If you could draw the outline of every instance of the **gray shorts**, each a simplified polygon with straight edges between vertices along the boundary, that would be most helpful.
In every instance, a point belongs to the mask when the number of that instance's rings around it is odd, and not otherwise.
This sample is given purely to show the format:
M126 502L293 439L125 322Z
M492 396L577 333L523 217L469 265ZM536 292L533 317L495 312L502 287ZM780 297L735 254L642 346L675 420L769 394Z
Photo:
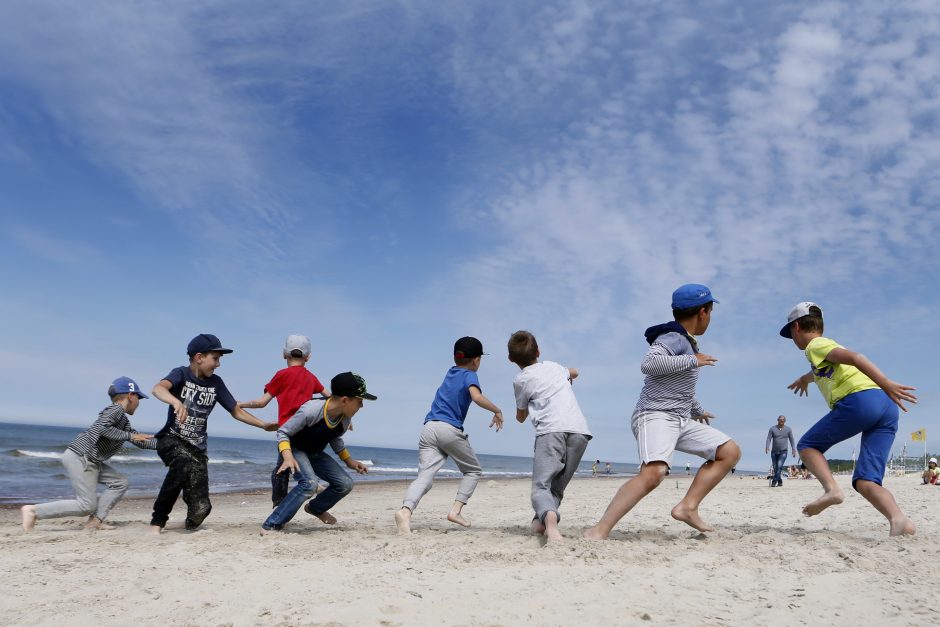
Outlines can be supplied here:
M661 461L671 466L671 458L674 450L711 460L715 459L717 448L732 438L710 426L691 419L657 411L642 411L634 414L631 420L632 430L637 440L640 461L644 464L655 461Z

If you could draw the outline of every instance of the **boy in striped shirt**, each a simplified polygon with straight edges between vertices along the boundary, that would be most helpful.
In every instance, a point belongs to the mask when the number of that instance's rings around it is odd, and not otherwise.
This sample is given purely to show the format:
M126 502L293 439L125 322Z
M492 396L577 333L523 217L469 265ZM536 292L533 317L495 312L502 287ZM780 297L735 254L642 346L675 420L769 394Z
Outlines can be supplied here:
M696 337L706 331L710 323L714 299L705 285L687 284L678 288L671 296L674 321L647 328L645 335L650 347L640 369L646 376L641 394L632 417L631 426L637 440L641 465L639 473L621 486L599 522L583 534L587 539L606 539L616 523L644 497L659 485L668 473L672 455L675 450L707 459L696 474L685 496L671 511L672 517L702 532L714 531L713 527L703 521L698 512L699 505L704 498L736 464L740 457L740 449L734 441L710 425L713 415L705 410L694 396L700 367L714 365L718 359L699 351Z
M116 503L122 498L128 487L128 479L106 462L128 442L142 449L156 449L156 441L153 435L139 433L131 427L128 416L134 414L141 399L148 398L131 378L119 377L110 384L108 392L112 403L101 411L95 423L71 442L62 457L62 463L75 492L75 499L32 505L25 505L21 509L23 527L27 532L33 529L38 519L77 516L89 516L85 529L109 530L114 528L104 523L105 518ZM105 485L108 489L99 497L96 491L97 483Z

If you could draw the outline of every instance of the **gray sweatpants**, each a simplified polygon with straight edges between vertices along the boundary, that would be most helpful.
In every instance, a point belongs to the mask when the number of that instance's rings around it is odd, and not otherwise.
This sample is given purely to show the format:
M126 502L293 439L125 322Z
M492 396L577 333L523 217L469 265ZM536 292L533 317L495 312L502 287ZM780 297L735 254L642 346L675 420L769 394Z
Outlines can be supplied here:
M532 505L539 520L544 523L547 512L555 512L557 518L560 522L559 507L563 498L565 489L576 471L589 441L589 437L578 433L557 432L538 435L535 440L531 498Z
M419 440L419 468L417 478L410 484L402 505L414 511L420 500L431 488L435 474L439 471L448 457L452 458L463 475L455 500L463 503L467 503L482 475L482 469L476 456L469 444L466 433L447 423L439 421L430 421L424 424Z
M92 514L100 520L104 520L114 505L122 498L128 487L129 483L126 477L107 464L89 462L70 449L66 449L61 460L75 493L75 499L50 502L35 505L37 519L73 516L88 516ZM99 498L96 492L98 482L104 485L108 488Z

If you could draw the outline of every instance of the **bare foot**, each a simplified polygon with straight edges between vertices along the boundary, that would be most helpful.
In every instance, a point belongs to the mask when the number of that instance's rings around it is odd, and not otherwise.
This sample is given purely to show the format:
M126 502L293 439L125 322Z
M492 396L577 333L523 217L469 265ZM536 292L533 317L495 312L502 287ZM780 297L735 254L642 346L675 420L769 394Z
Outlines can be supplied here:
M692 509L685 506L680 503L672 509L671 514L674 519L685 523L697 530L701 532L709 532L714 531L714 527L709 525L702 520L699 515L697 509Z
M401 507L394 515L394 517L399 533L408 534L411 532L410 527L410 522L412 513L411 510L406 507Z
M22 522L22 526L25 531L29 532L33 530L37 521L37 517L34 505L26 505L21 508Z
M608 535L601 532L595 527L590 527L592 528L585 529L582 534L582 537L588 540L597 541L602 541L607 539Z
M911 520L905 516L902 517L895 520L890 521L890 536L909 535L915 535L915 526Z
M319 514L311 514L327 525L332 525L336 524L337 520L335 517L328 512L324 512Z
M458 513L451 512L446 517L448 521L452 522L465 527L470 527L471 525L470 521Z
M162 533L163 528L158 525L150 525L148 528L146 534L158 536Z
M538 518L534 518L531 523L531 530L534 535L541 535L545 533L545 526Z
M105 523L101 520L96 517L91 516L84 526L84 530L114 530L115 526Z
M817 515L829 507L835 505L841 504L844 500L844 494L840 489L830 492L826 492L820 497L804 506L802 513L808 517Z
M260 536L264 536L275 533L279 533L281 531L278 529L266 529L262 527L260 531Z
M565 540L556 527L547 528L545 533L546 537L549 542L564 542Z

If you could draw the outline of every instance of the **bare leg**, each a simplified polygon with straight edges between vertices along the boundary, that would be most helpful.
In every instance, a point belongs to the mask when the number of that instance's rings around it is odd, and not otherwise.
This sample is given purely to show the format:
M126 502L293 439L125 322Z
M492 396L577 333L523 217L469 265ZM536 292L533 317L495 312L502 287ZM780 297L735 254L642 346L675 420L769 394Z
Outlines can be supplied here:
M804 506L802 511L805 516L812 516L817 515L832 505L841 504L844 500L844 493L835 480L832 474L827 461L823 454L817 449L807 448L799 451L801 459L806 466L819 480L824 490L824 495Z
M558 522L556 513L550 510L545 517L545 534L549 542L561 542L565 540L560 533L558 527Z
M410 523L412 515L412 511L408 508L403 506L394 515L395 520L399 533L408 534L411 532L410 527Z
M28 532L33 530L37 521L37 517L34 505L26 505L21 507L22 523L23 529Z
M707 462L700 467L684 498L673 509L671 514L674 519L681 521L702 532L714 531L714 527L704 522L698 514L698 508L701 502L731 470L739 461L741 453L737 444L733 441L728 441L717 448L715 460Z
M915 527L913 523L899 508L891 492L882 486L870 481L860 479L855 482L855 489L880 512L887 518L890 524L890 536L905 535L914 535Z
M606 539L617 522L624 516L643 498L659 485L665 477L667 466L665 462L657 461L642 465L639 474L622 485L611 501L601 519L595 526L584 531L583 536L588 539L597 540Z
M465 527L470 527L471 525L470 521L461 515L462 509L465 504L459 501L455 501L451 510L447 516L447 520L449 521Z

